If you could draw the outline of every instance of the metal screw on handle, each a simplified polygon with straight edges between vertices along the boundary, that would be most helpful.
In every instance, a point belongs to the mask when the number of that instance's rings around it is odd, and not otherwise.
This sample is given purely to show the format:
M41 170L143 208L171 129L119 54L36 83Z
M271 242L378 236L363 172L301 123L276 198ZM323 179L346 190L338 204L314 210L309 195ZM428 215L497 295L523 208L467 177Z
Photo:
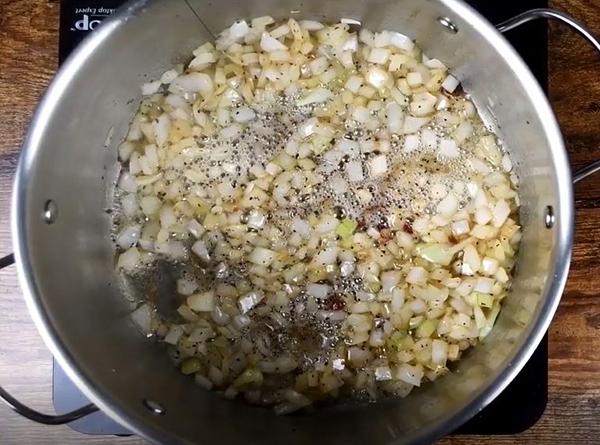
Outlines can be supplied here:
M556 20L566 24L586 39L600 54L600 41L580 22L568 14L555 10L544 8L539 8L524 12L497 25L496 28L503 33L516 28L530 21L543 18ZM573 182L576 183L584 179L600 170L600 160L598 160L580 169L573 174Z
M89 404L68 413L57 415L51 415L38 412L28 407L17 400L7 392L4 388L0 387L0 399L5 403L13 410L20 415L38 423L49 425L59 425L68 423L93 413L99 410L95 405ZM0 270L15 263L14 255L12 253L0 258Z

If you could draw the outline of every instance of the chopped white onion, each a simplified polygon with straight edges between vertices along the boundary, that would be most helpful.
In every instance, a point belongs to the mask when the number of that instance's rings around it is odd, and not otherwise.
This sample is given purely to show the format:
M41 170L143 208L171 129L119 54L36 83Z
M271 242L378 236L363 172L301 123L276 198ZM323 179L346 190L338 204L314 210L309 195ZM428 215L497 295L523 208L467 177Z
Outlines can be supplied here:
M389 130L392 133L399 134L405 132L404 121L404 114L401 107L398 103L392 102L387 105L387 122ZM409 129L413 128L411 121L411 126Z
M195 254L201 259L206 262L210 261L210 255L207 248L206 243L202 240L198 240L193 244L191 249L194 254Z
M510 214L510 208L507 202L501 199L497 202L492 211L492 224L498 228L502 226Z
M468 271L469 271L468 275L472 275L478 272L481 266L481 260L479 255L476 249L473 245L469 244L463 249L463 263L466 263L469 267Z
M384 346L385 342L384 333L382 329L374 329L373 331L372 329L369 339L369 345L376 348L380 348L380 347Z
M256 115L254 111L251 108L247 107L241 107L237 109L231 114L233 118L236 122L241 123L245 123L255 119Z
M330 99L334 95L331 91L325 88L317 88L311 91L308 95L303 98L298 100L297 103L299 106L303 106L312 104L317 103L321 103L325 102Z
M173 325L169 330L167 334L164 339L164 342L172 345L176 345L183 334L184 330L183 326L179 325Z
M356 161L350 161L346 166L346 171L348 175L349 181L354 182L358 182L364 179L363 171L361 162Z
M446 365L448 354L448 344L444 340L434 339L432 342L432 364L443 367Z
M497 259L488 257L484 257L481 263L481 270L483 274L491 276L497 273L499 268L499 263Z
M248 34L249 30L249 26L245 20L237 20L229 29L229 36L232 40L236 41L240 41L242 39Z
M406 77L407 83L408 81L409 86L414 87L412 88L418 87L423 84L423 78L421 73L419 72L409 72Z
M392 380L392 374L391 369L387 366L380 366L375 368L374 373L376 382L377 381L387 381Z
M178 77L179 73L174 69L173 69L165 71L161 76L160 81L163 84L169 84Z
M306 286L306 290L309 295L311 295L319 300L326 299L331 291L330 286L323 284L311 283Z
M193 280L184 278L181 278L177 280L177 290L179 294L188 296L194 293L198 287L197 283Z
M422 127L428 123L430 119L426 117L416 117L408 115L404 118L403 129L402 133L407 134L411 134L416 132Z
M448 75L445 79L442 84L442 88L448 92L453 93L456 89L460 83L458 79L452 75Z
M337 256L339 249L336 247L329 247L320 251L314 258L313 262L320 266L324 266L331 265L335 264L337 260Z
M211 318L216 324L220 326L224 326L228 325L231 319L230 315L222 310L219 306L215 306L211 314Z
M198 294L193 294L187 298L187 304L190 308L196 312L212 312L215 306L215 297L213 291L209 291Z
M458 157L460 154L455 140L451 139L441 139L439 143L439 152L442 156L453 159Z
M153 82L148 82L143 84L141 87L142 95L147 96L157 93L161 85L161 81L151 81Z
M212 78L208 74L196 72L192 73L181 75L171 82L171 87L175 87L180 89L184 92L191 93L199 93L206 98L214 89Z
M299 22L299 23L301 27L308 31L316 31L320 30L324 28L324 25L320 22L312 20L303 20Z
M374 157L369 160L369 171L371 177L376 177L387 173L388 169L388 165L386 156L382 154Z
M354 271L355 269L355 263L350 261L343 261L340 265L340 274L344 277L350 276Z
M369 62L377 64L385 64L388 60L391 54L390 50L383 48L373 48L370 53L367 59Z
M134 247L137 243L140 237L141 231L141 225L137 224L133 224L133 225L125 227L118 235L116 241L117 245L123 249L128 249Z
M264 266L268 266L272 263L276 256L276 252L272 251L272 250L261 247L255 247L253 251L248 255L248 260L253 263L257 265Z
M450 217L458 210L458 200L455 194L451 192L441 201L438 204L436 208L437 212L445 216Z
M493 289L494 281L493 279L485 277L478 277L474 289L475 291L483 293L491 293Z
M419 266L415 266L410 268L406 278L406 282L413 284L425 284L427 277L427 271L423 268Z
M415 150L419 147L420 143L419 135L411 134L406 136L403 147L403 151L407 153L409 153Z
M366 81L374 87L378 89L383 88L388 82L390 78L389 74L387 71L375 66L371 66L367 72L366 77Z
M466 234L469 233L470 229L469 222L466 220L460 220L452 223L452 227L451 225L453 235L457 236L461 236Z
M261 37L260 46L264 51L268 52L279 51L289 49L285 45L275 38L268 33L267 32L263 32Z
M490 210L486 207L478 207L476 210L474 217L476 223L480 225L486 225L492 218L492 214Z
M407 52L411 52L414 48L414 43L412 39L405 35L398 32L389 32L390 38L390 44L394 46L399 49L403 50Z
M120 177L118 187L122 190L129 193L135 193L137 190L137 183L134 177L127 172L123 172Z
M309 223L302 219L298 218L294 218L292 222L292 231L299 234L302 238L306 239L310 238L311 233L312 229Z
M348 349L348 358L354 367L360 367L364 366L371 357L371 353L363 348L353 346Z
M152 312L152 308L147 304L143 304L130 314L132 320L145 335L151 332Z
M259 291L251 291L246 294L238 299L238 305L242 314L245 314L256 306L260 302L264 299L264 294Z
M396 378L410 384L414 386L420 386L424 373L422 368L418 366L412 366L408 364L401 364L398 368L396 372Z
M345 85L345 88L352 92L356 94L363 85L364 81L362 77L358 75L353 75L348 78Z
M139 209L139 205L136 198L134 194L127 194L122 197L121 202L123 211L126 217L134 217L138 213Z
M117 268L122 269L129 272L133 272L136 269L140 262L140 253L136 247L131 247L131 248L122 253L119 257L117 263Z

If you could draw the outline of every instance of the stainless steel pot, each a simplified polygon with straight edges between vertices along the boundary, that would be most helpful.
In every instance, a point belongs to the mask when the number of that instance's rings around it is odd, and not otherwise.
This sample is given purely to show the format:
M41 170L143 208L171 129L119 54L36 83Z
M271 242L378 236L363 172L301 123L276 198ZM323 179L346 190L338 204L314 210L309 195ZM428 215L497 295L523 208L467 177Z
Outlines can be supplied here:
M530 356L544 334L557 307L567 274L571 251L574 213L571 180L563 139L548 102L526 65L496 29L466 4L456 0L227 0L165 0L131 2L87 39L61 68L37 110L22 152L15 183L12 220L16 263L28 308L46 343L78 387L102 410L137 434L159 443L308 443L321 440L330 443L424 443L450 432L484 407L506 387ZM158 75L237 18L263 15L290 16L335 21L344 16L357 19L370 29L396 29L413 37L428 55L442 59L451 66L489 123L495 126L510 151L521 181L523 240L514 286L490 337L459 364L457 371L402 400L362 406L334 406L307 415L276 417L269 411L226 400L200 388L177 371L161 347L141 337L128 318L132 306L122 296L114 269L114 251L109 238L111 197L117 171L116 147L138 105L139 83ZM2 390L0 396L19 412L43 423L63 423L96 410L94 406L61 416L45 416L27 408ZM600 49L600 44L573 20L557 13L538 9L500 26L503 31L537 17L557 18L574 26ZM580 176L599 168L596 164ZM0 266L11 262L7 256Z

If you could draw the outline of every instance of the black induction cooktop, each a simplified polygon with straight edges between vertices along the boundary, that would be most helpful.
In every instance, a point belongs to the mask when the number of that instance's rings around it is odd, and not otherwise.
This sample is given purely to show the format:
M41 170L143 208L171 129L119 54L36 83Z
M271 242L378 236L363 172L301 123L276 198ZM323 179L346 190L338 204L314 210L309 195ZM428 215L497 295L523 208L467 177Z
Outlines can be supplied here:
M508 387L487 407L467 423L458 429L454 434L473 434L477 435L498 434L514 434L525 430L537 422L546 407L548 386L548 349L547 336L543 341L520 373ZM62 0L61 5L59 59L61 63L77 44L107 16L126 1L122 0ZM547 28L545 22L531 23L524 28L509 32L507 37L522 56L542 86L547 87ZM498 23L528 9L543 7L547 7L547 0L518 0L510 1L474 0L468 2L481 12L491 23ZM53 383L54 405L58 413L82 406L88 402L55 362ZM102 413L99 412L70 424L77 431L88 434L128 434L127 430L115 423Z

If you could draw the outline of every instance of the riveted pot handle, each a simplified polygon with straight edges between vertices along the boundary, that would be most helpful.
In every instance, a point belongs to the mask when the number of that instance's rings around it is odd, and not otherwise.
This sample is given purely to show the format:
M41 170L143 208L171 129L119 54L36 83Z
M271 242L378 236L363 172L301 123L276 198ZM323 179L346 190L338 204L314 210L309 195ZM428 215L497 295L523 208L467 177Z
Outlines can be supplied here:
M588 30L586 26L571 16L565 13L556 10L544 8L528 10L495 26L502 33L509 31L535 19L553 19L565 24L577 32L593 45L596 50L600 53L600 41ZM573 175L573 182L576 183L584 179L600 170L600 159L576 171Z
M52 425L59 425L68 423L98 411L98 409L94 404L89 404L68 413L57 415L52 415L41 413L30 408L20 402L8 393L4 388L0 387L0 399L5 403L13 410L22 416L41 424ZM13 253L0 258L0 270L15 263L15 261Z

